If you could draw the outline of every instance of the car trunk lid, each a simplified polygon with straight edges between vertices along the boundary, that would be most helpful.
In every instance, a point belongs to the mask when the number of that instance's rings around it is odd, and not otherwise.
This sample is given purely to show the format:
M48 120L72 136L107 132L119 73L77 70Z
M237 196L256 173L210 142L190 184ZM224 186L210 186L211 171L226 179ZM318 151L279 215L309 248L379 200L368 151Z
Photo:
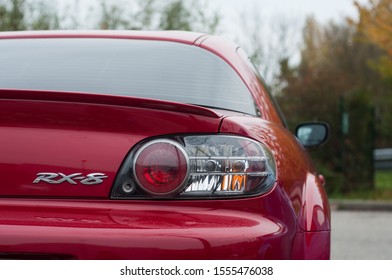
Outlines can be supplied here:
M222 116L215 111L201 107L173 102L129 97L61 92L15 90L0 90L0 171L1 177L0 196L53 197L84 197L107 198L121 163L134 145L146 138L174 134L211 133L218 132Z

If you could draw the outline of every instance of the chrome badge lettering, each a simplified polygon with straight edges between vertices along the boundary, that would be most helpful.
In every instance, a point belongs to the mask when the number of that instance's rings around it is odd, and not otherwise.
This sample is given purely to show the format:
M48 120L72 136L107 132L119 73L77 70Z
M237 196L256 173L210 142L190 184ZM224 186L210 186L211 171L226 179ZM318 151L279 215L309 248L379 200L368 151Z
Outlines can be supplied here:
M37 174L37 178L33 181L34 185L40 182L45 182L51 184L60 184L64 182L67 182L73 185L77 185L77 181L78 182L85 185L91 185L100 184L104 181L102 180L109 177L105 174L101 173L91 173L84 176L80 173L75 173L68 175L66 175L62 173L55 173L43 172Z

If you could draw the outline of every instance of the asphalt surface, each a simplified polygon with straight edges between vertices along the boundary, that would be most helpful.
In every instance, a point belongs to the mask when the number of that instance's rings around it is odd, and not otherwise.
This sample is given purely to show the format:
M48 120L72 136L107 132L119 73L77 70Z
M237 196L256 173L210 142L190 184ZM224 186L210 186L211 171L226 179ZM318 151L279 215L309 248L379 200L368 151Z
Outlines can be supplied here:
M347 207L336 208L332 212L332 238L331 259L343 260L347 259L352 260L392 260L392 212L387 208L383 210L378 207L376 203L372 209L366 202L362 209L357 207L352 208L348 207L349 210L336 210L339 209L347 209ZM333 210L335 204L331 204Z

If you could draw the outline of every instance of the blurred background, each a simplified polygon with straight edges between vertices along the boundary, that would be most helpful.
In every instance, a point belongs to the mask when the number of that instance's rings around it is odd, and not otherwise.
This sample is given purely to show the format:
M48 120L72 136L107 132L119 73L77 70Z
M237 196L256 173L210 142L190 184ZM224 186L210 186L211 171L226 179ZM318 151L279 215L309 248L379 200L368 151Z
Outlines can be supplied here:
M350 198L380 200L392 200L392 0L363 0L359 1L343 0L320 1L316 0L209 0L114 0L110 1L94 0L0 0L0 31L44 29L122 29L145 30L188 30L221 35L235 41L245 49L265 79L282 110L292 131L298 123L305 121L327 121L331 128L331 137L327 145L321 149L310 151L318 169L327 179L327 191L332 198Z

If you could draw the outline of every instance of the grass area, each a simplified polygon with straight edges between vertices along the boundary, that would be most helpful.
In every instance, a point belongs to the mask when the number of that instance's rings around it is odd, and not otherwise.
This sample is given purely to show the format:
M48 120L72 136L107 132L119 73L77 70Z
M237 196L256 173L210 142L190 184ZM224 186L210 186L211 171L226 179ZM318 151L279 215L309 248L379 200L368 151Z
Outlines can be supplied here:
M376 189L383 190L392 190L392 170L388 170L384 171L377 171L375 175L375 185Z
M392 170L387 170L383 171L376 171L375 176L375 190L371 191L358 190L358 191L347 194L334 194L330 195L330 198L345 199L362 199L385 200L392 200Z

